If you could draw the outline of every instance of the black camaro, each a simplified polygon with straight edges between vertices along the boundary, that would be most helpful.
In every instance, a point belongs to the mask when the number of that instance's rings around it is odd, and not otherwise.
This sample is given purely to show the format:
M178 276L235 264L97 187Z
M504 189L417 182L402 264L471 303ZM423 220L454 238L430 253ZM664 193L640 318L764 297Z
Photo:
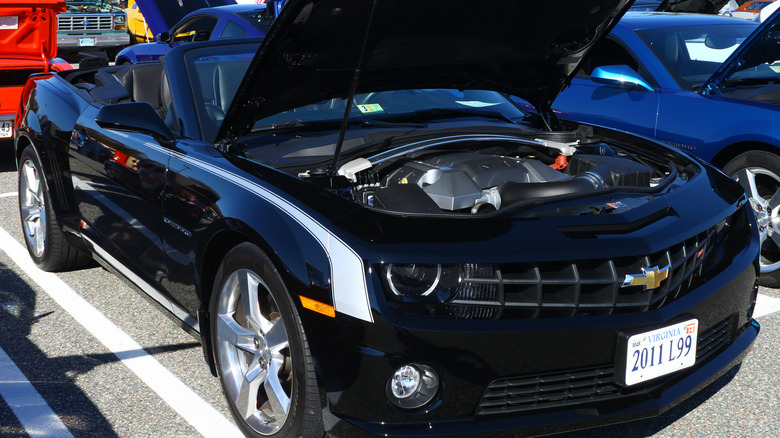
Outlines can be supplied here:
M393 436L488 433L524 429L526 433L548 433L657 415L713 381L741 361L760 330L752 317L757 291L758 236L742 188L719 171L676 150L625 133L559 121L549 107L594 42L606 33L631 3L625 0L571 0L551 2L501 2L485 7L463 0L400 2L388 0L290 0L264 40L196 43L175 47L162 62L70 71L30 79L16 121L21 216L29 254L43 270L78 268L92 258L134 284L202 340L206 360L220 379L230 410L247 436L302 436L370 434ZM527 114L512 102L520 97L538 110Z

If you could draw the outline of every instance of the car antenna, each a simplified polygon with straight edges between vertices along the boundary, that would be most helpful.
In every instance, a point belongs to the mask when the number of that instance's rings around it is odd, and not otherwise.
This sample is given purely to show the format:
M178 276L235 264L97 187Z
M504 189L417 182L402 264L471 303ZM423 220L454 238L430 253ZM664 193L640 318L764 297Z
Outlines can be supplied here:
M357 66L354 72L344 115L341 125L333 160L328 173L332 175L336 173L339 158L344 140L345 135L349 122L352 106L355 96L359 80L363 66L367 43L369 33L372 27L372 23L377 0L372 1L371 13L367 22L366 30L364 34L364 38Z

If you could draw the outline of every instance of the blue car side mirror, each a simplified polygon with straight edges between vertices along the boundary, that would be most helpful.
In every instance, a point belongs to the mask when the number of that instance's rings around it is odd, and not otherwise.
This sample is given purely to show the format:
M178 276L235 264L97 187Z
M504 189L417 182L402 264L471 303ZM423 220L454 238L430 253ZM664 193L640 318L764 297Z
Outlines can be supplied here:
M653 87L648 84L640 75L627 65L611 65L609 66L596 67L591 74L591 79L595 82L603 84L623 87L628 88L640 88L649 91L654 91Z

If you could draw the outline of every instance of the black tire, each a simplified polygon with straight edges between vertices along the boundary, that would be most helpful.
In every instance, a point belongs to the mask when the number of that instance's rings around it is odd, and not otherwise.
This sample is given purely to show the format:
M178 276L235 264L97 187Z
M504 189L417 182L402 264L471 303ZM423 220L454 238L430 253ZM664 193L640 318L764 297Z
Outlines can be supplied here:
M761 265L760 284L767 287L780 287L780 209L776 208L780 205L780 156L766 151L755 150L746 152L729 161L723 168L724 172L736 179L744 188L757 220L761 242Z
M228 252L219 267L210 301L210 325L215 363L229 409L240 429L247 437L319 437L324 435L318 387L313 362L300 318L282 279L268 257L258 247L244 242ZM254 311L245 307L243 303L255 299ZM246 384L247 372L256 373L250 384ZM286 416L284 412L285 397L288 399ZM250 318L260 324L248 324ZM251 395L241 398L242 393Z
M20 158L18 168L18 187L21 222L27 248L32 259L39 268L46 271L59 271L77 268L86 264L92 259L89 255L71 246L64 236L60 225L52 209L51 198L38 156L32 146L27 146L23 151Z

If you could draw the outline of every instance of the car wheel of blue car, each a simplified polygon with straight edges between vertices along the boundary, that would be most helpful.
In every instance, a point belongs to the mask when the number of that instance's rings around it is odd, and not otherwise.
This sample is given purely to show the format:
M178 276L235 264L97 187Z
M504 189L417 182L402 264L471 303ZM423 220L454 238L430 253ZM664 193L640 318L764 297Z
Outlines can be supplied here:
M28 146L22 153L18 166L18 187L20 216L26 245L31 258L38 267L46 271L57 271L70 269L83 265L91 259L87 254L71 246L65 238L52 209L51 199L38 156L32 146Z
M217 368L230 410L239 426L247 436L319 436L323 435L317 381L305 334L298 314L280 276L267 256L255 246L245 243L233 248L224 258L216 277L215 286L210 302L211 314L211 330Z
M744 153L731 160L724 167L724 171L736 179L744 188L756 218L761 242L760 266L761 270L760 281L762 285L770 287L780 287L780 157L770 152L757 150Z

